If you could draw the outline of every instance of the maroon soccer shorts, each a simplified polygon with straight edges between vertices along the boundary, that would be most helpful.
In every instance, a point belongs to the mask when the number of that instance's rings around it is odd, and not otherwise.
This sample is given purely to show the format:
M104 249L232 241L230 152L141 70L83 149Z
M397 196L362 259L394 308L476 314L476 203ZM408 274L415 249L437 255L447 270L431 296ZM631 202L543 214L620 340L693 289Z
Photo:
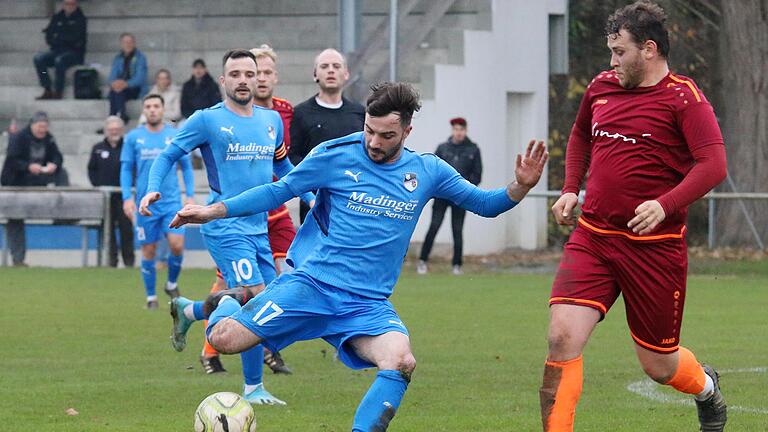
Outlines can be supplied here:
M273 259L284 258L296 234L295 228L288 212L287 208L283 208L283 211L278 212L269 215L268 222L268 236L273 256Z
M580 224L572 233L567 243L553 284L550 304L574 304L593 308L600 311L602 320L619 295L623 294L630 333L637 345L658 353L671 353L678 349L685 296L687 265L687 248L683 237L656 241L645 241L633 240L621 235L599 235Z

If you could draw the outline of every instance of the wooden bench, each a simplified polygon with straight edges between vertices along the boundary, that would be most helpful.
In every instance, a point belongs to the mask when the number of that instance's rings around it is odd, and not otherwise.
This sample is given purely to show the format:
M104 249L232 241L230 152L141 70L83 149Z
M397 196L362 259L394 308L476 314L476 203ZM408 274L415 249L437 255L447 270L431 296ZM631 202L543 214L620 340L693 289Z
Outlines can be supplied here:
M98 267L107 260L110 238L104 234L110 223L109 193L116 188L96 188L90 189L63 187L50 188L42 187L0 187L0 221L3 225L4 235L4 243L2 253L2 265L6 266L8 262L8 251L7 220L12 219L24 219L26 224L73 225L82 227L82 264L85 268L88 264L88 229L97 229L99 234L97 261Z

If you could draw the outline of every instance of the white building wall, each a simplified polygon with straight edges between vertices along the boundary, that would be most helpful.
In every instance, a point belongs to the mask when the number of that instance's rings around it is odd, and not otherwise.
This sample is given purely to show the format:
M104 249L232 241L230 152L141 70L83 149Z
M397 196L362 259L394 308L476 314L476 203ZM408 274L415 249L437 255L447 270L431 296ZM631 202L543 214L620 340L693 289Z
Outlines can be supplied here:
M449 119L459 115L468 120L468 135L481 149L484 169L481 187L494 189L513 181L515 156L524 150L530 138L546 140L548 132L549 32L549 14L566 14L567 0L530 1L522 0L494 0L492 4L492 31L464 31L463 65L438 65L435 70L433 99L423 100L423 108L413 121L414 128L406 144L414 150L431 152L450 135ZM471 214L467 215L464 231L464 254L486 254L498 252L511 247L533 249L546 246L547 210L545 199L526 199L515 209L495 219L487 219ZM422 243L431 218L431 205L425 209L412 240ZM451 243L450 214L446 216L436 242ZM536 190L547 190L546 171Z

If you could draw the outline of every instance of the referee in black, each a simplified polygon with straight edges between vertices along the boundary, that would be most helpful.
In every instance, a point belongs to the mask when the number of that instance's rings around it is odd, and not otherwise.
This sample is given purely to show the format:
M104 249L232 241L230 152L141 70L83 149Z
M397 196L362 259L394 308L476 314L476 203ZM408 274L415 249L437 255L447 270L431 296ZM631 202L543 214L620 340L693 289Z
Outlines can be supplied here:
M315 58L313 76L319 87L319 92L305 101L295 106L290 128L290 141L289 158L294 166L298 165L309 153L314 147L323 142L363 130L365 115L365 108L360 104L343 97L342 90L349 77L346 60L342 54L333 49L326 49ZM300 205L300 221L303 222L310 207L302 201Z
M120 166L120 156L123 144L124 126L123 120L117 116L110 116L105 121L104 130L105 138L93 146L88 164L88 173L90 181L93 186L119 186ZM111 225L107 227L106 235L110 236L109 263L110 267L116 267L118 262L115 230L120 229L120 243L124 267L133 267L135 260L133 233L133 225L123 211L121 192L110 193Z

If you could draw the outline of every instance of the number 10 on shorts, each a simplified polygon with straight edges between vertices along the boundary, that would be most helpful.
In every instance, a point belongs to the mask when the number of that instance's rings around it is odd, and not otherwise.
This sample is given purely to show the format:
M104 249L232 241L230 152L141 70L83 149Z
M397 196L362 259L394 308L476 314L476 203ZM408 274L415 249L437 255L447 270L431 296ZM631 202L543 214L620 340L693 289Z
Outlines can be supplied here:
M285 311L272 301L270 300L264 305L254 317L253 320L260 326L264 324L283 313ZM265 313L271 307L272 312L262 318Z
M235 274L236 280L239 283L248 280L252 277L253 273L253 269L251 264L248 259L243 258L238 261L231 261L232 267Z

